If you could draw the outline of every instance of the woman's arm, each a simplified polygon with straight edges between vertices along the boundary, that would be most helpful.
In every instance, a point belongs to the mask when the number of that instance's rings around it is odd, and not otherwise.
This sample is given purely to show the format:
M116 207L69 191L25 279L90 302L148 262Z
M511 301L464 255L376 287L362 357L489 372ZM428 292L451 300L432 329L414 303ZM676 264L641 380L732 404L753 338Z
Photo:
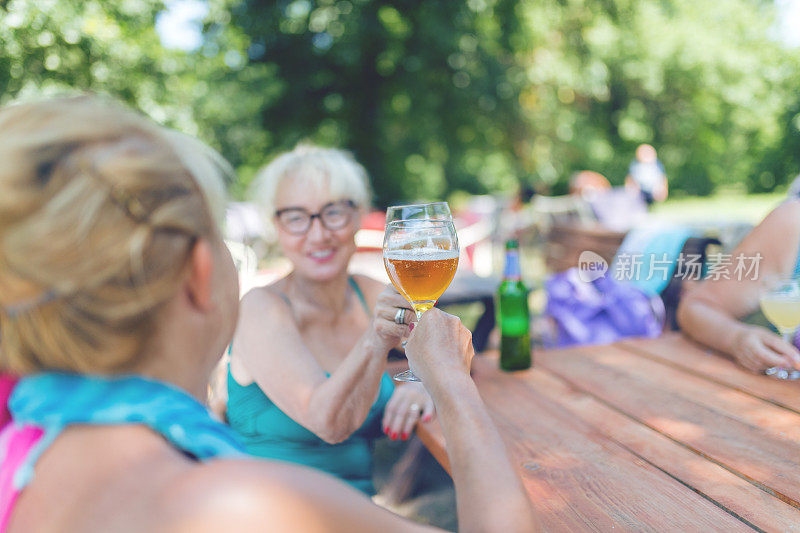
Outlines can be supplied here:
M485 531L526 532L540 529L526 492L508 457L505 445L485 407L469 374L473 352L471 334L461 323L460 319L433 308L426 313L415 328L406 348L412 370L423 382L433 398L444 435L456 490L459 523L461 531Z
M376 506L360 493L329 476L305 467L266 461L222 460L195 467L192 472L170 488L171 498L166 499L175 510L165 530L171 531L217 531L221 529L249 532L266 530L302 532L334 531L379 531L383 533L429 531L433 528L413 523ZM510 533L538 531L540 527L525 491L509 460L505 447L468 373L473 353L470 334L457 318L432 308L415 328L407 347L413 370L428 387L436 403L445 437L457 496L459 530L465 532L501 531Z
M800 365L800 352L767 329L742 323L740 319L758 309L761 284L765 276L792 272L800 243L800 202L785 202L772 212L746 236L732 254L734 261L739 254L746 258L762 257L758 266L757 278L753 273L738 279L731 274L730 279L706 280L687 291L681 300L678 310L678 321L684 333L698 341L717 350L732 356L742 365L754 371L760 371L772 366L792 367Z
M232 369L235 378L237 365L241 364L249 375L280 409L293 419L327 442L336 443L346 439L363 423L376 396L385 365L387 352L408 329L407 325L398 325L393 322L395 306L403 306L405 300L395 292L387 291L378 298L370 327L329 378L304 343L289 306L276 294L263 288L251 291L242 299L240 320L232 345Z

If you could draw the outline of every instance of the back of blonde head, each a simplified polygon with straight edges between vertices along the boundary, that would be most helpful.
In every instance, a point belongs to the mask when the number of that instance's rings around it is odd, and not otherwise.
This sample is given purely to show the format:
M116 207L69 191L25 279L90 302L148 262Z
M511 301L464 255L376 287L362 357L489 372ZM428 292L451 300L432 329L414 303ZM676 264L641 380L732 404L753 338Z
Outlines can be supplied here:
M215 233L214 212L218 215L221 184L219 173L220 160L200 143L160 127L137 114L105 100L81 96L17 105L0 110L0 348L0 369L22 374L47 368L84 372L112 372L125 370L143 356L144 343L154 329L159 309L175 292L187 268L189 255L195 240Z

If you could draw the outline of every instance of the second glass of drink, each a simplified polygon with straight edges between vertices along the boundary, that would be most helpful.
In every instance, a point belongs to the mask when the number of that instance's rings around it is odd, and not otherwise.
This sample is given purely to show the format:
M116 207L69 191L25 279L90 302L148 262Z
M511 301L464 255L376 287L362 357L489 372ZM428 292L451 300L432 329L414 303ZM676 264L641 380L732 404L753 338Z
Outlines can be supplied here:
M764 315L776 328L788 344L792 344L794 333L800 325L800 280L793 276L785 275L783 276L769 276L764 281L760 297L760 306ZM800 378L800 370L791 368L773 367L766 370L764 374L780 379L796 380Z

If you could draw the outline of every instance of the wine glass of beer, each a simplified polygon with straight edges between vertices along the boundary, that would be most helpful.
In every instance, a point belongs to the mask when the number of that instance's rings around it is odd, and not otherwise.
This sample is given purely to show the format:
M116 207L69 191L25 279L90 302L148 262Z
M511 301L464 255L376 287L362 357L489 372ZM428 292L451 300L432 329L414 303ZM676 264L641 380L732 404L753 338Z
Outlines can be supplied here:
M790 276L770 276L765 279L760 297L760 307L765 316L778 330L787 343L792 344L792 336L800 324L800 279ZM765 374L781 379L800 379L800 371L789 368L773 367L766 370Z
M419 319L424 312L432 308L451 282L455 274L459 257L458 239L452 220L418 219L396 220L386 226L383 248L384 264L388 275L395 288L408 300ZM410 370L396 375L394 379L400 381L420 381Z

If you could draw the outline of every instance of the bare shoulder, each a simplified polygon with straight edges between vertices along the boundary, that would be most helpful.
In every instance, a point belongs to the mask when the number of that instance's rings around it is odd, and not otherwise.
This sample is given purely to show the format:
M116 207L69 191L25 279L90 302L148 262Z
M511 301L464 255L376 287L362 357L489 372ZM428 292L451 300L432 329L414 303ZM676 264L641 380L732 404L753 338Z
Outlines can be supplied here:
M198 466L179 478L168 488L164 498L165 531L188 531L197 532L225 530L246 532L266 530L308 532L339 530L346 531L376 530L376 526L387 531L416 531L418 527L376 506L360 493L327 475L301 466L265 461L239 460L220 460Z
M244 387L254 380L250 367L254 361L264 361L273 356L278 357L282 353L279 344L281 339L292 338L299 338L298 327L291 309L279 290L273 285L254 288L247 292L241 300L239 318L230 351L230 370L235 380ZM271 347L278 347L274 350L267 349Z
M360 274L357 274L352 277L364 294L365 297L370 304L374 306L378 296L387 286L385 283L368 276Z
M734 252L735 255L741 252L750 253L758 252L764 256L763 267L764 273L780 272L793 268L800 242L800 200L793 199L783 203L771 211L743 240Z
M188 474L178 477L165 491L163 512L165 531L262 531L268 529L279 531L303 531L298 517L305 517L309 524L318 523L313 505L286 482L279 469L271 469L269 463L257 464L252 461L216 461L193 468Z
M289 306L282 294L279 283L252 288L242 297L240 310L242 319L246 319L252 315L261 316L265 313L285 313Z
M800 199L794 198L784 202L770 212L759 225L758 227L768 226L770 228L797 228L800 232Z

